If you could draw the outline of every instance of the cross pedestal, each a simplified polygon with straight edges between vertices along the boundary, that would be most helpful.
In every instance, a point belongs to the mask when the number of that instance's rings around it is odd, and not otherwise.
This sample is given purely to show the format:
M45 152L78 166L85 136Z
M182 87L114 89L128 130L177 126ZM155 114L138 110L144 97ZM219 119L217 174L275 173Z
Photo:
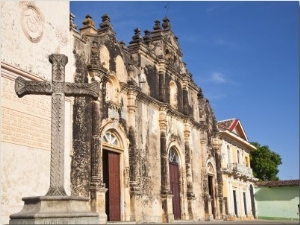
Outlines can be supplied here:
M65 69L68 59L65 55L57 54L53 54L49 56L49 60L52 65L52 82L44 81L27 81L19 76L15 82L15 91L19 97L29 94L52 95L51 122L51 151L50 174L50 188L45 196L26 197L22 198L24 205L23 209L18 213L10 215L10 219L9 224L97 224L99 221L98 213L94 213L89 210L88 203L89 197L67 196L64 187L64 129L65 95L73 96L77 95L98 97L99 89L99 84L95 82L90 84L84 83L69 83L65 82Z
M89 198L72 196L49 196L45 196L25 197L21 199L24 201L24 207L19 213L10 215L10 219L9 224L98 224L99 220L98 213L94 213L89 210L88 205Z

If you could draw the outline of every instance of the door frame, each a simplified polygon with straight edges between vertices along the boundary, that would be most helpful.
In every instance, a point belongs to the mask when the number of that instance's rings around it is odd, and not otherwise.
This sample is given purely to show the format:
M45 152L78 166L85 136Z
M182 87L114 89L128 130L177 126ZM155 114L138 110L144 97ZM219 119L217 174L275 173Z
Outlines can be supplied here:
M177 166L178 178L178 195L179 213L179 218L176 218L175 220L174 207L174 197L173 195L172 202L172 209L175 221L176 220L181 220L182 218L182 200L183 200L181 196L182 188L180 184L182 179L180 171L180 161L179 154L176 147L175 148L174 146L169 149L168 160L168 166L169 178L168 176L170 187L170 192L171 190L171 183L170 164L175 165Z
M214 176L215 175L210 174L206 175L208 176L208 188L209 194L211 198L211 207L213 218L216 219L216 201L217 201L215 197L216 197L215 189Z
M126 220L125 215L124 202L127 203L125 199L125 193L124 174L123 172L125 168L126 162L124 162L124 153L126 149L123 147L128 145L124 145L123 140L122 142L123 138L122 132L121 134L114 129L109 127L113 124L109 124L109 126L105 127L108 129L103 129L101 137L101 142L102 162L101 162L103 165L103 152L106 151L117 153L119 154L119 158L120 178L120 221L122 221ZM107 133L111 133L115 136L118 141L119 142L117 146L111 144L104 141L103 138ZM102 169L102 176L104 175L103 172L103 166ZM106 207L105 210L106 212Z
M121 221L122 216L121 211L121 206L122 208L121 201L122 203L121 198L121 164L120 166L121 156L119 152L107 150L104 146L103 150L103 180L106 184L106 186L108 189L108 190L105 195L105 211L107 215L107 220L110 221ZM111 220L110 215L110 207L109 209L110 201L109 197L110 198L108 194L110 189L109 186L110 181L109 170L109 154L116 154L118 158L118 166L117 166L119 170L118 172L119 186L119 213L118 211L119 216L119 220ZM104 165L106 165L106 167L104 170ZM104 154L105 155L107 156L104 157Z

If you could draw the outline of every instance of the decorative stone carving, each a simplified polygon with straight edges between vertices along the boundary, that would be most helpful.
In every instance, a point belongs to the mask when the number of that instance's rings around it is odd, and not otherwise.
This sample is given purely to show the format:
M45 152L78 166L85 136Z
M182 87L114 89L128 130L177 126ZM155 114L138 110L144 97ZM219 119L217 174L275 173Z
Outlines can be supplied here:
M16 78L15 89L18 96L21 97L27 94L52 94L51 137L51 154L50 177L50 187L48 193L45 195L54 196L65 196L66 194L64 187L64 121L64 109L65 95L90 95L94 97L98 97L99 87L98 83L87 84L75 83L77 84L65 83L65 66L68 60L65 55L57 54L53 54L49 56L49 60L52 64L52 82L45 82L27 81L20 77Z
M140 34L140 29L136 28L135 30L134 28L134 36L132 38L132 42L131 40L130 44L136 43L138 43L142 42L142 36Z
M59 43L64 46L67 46L68 42L68 35L66 30L61 26L60 26L56 28L56 36L58 40Z
M43 35L44 18L43 15L39 9L32 2L26 3L24 4L22 1L21 8L22 6L21 19L21 26L23 31L26 36L31 42L36 43L40 41Z
M70 14L70 29L75 29L76 31L77 27L77 26L74 21L75 15L71 13Z

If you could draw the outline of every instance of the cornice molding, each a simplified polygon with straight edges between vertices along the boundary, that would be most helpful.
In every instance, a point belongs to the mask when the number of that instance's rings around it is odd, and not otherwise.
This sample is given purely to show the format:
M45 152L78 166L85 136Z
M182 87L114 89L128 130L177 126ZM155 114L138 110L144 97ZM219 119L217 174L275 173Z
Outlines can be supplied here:
M242 146L241 147L243 148L245 146L252 151L257 149L256 148L256 147L251 144L247 141L246 141L233 133L226 130L222 131L219 131L219 132L221 139L222 139L230 143L234 144L238 147ZM231 140L229 141L225 140L228 138Z

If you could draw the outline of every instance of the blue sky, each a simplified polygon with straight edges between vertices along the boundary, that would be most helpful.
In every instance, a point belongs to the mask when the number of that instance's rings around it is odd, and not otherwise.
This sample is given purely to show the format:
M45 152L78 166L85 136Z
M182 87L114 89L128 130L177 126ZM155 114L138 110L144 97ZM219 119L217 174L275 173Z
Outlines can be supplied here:
M279 168L279 178L283 180L288 179L299 179L299 2L273 1L230 1L191 1L187 2L179 1L120 1L95 1L89 2L71 1L70 11L75 15L75 22L78 28L82 27L82 22L87 14L92 16L97 28L101 22L101 16L105 13L109 15L115 32L119 41L123 40L127 45L132 39L135 28L139 28L142 32L147 29L152 31L155 19L162 20L166 16L170 19L173 33L179 38L179 42L183 55L183 59L196 84L201 87L205 96L210 102L218 121L231 118L236 118L240 119L249 141L254 141L264 145L268 145L270 149L280 155L283 163Z

